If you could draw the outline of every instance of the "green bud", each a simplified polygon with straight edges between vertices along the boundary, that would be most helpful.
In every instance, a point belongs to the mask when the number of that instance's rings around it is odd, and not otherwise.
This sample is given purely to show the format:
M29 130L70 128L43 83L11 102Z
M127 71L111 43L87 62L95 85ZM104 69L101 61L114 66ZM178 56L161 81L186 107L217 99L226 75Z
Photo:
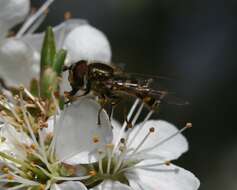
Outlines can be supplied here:
M54 34L52 28L53 27L48 27L46 31L42 47L41 56L41 78L43 74L45 69L46 69L53 66L54 59L56 54L56 48Z
M52 93L56 92L58 89L58 78L57 73L51 68L49 68L45 70L42 77L41 82L41 97L49 99L51 98Z
M63 67L65 61L66 55L67 54L65 50L62 49L58 51L54 59L53 65L53 69L58 75L59 76L61 75Z

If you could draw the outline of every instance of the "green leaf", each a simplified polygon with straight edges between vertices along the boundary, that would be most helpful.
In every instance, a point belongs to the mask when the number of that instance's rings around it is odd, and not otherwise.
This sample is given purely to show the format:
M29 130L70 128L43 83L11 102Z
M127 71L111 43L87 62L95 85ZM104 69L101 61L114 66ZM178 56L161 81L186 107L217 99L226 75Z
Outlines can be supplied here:
M61 75L62 71L66 56L67 53L66 50L61 49L61 50L58 51L54 59L53 65L53 69L58 75L59 76Z
M56 48L54 34L52 28L53 27L48 27L46 31L42 47L41 54L41 76L43 75L44 71L45 70L49 67L51 67L53 66L53 62L56 54Z

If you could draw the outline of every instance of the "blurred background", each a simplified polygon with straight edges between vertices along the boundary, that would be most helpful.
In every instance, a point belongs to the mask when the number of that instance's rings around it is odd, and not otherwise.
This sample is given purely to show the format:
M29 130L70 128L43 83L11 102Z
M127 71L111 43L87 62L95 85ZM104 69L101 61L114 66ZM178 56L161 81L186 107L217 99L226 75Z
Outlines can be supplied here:
M237 62L237 1L231 0L107 0L58 0L52 5L49 15L41 29L48 25L55 25L60 23L63 19L64 12L70 11L73 17L86 19L94 26L103 31L107 36L111 44L113 52L113 61L125 63L125 71L146 74L167 76L178 80L174 88L178 95L190 102L190 106L177 106L163 105L158 117L169 121L180 128L187 122L193 122L193 128L184 134L188 139L190 146L190 150L178 160L177 164L195 173L201 182L201 190L233 190L237 189L237 128L235 124L237 104ZM38 8L44 0L33 0L32 4Z

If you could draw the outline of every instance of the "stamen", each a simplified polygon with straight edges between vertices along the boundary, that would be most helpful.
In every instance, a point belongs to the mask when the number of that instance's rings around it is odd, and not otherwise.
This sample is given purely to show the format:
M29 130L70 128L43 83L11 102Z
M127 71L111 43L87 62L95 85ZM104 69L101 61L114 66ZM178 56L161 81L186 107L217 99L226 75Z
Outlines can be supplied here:
M99 156L99 171L102 175L104 173L103 168L103 158L104 156L103 151L99 150L98 152Z
M115 143L114 149L112 153L113 156L114 153L117 149L118 143L119 145L120 140L122 137L124 131L125 131L127 123L125 120L121 129L120 130L120 134L119 132L118 137ZM127 118L128 122L130 120L140 100L137 98L130 110L128 115Z
M107 150L106 148L107 152L108 161L107 165L107 169L106 173L109 174L110 174L111 165L112 159L112 151L114 147L114 145L112 144L107 144L106 146Z
M97 175L97 172L94 170L90 170L92 171L89 171L90 176L92 177Z
M137 112L132 121L132 126L134 126L138 118L139 117L144 106L144 101L140 106Z
M30 185L20 184L22 185L13 186L15 187L8 188L8 190L16 190L21 189L25 187L28 187Z
M161 163L149 164L150 165L146 164L148 165L143 165L135 166L135 168L140 168L141 169L146 168L159 166L164 165L169 166L171 163L171 161L166 161Z
M28 18L27 21L26 21L18 32L16 36L18 38L22 36L29 28L43 13L44 15L44 13L48 8L54 1L55 0L46 0L45 2L36 13Z
M36 103L36 104L40 109L43 114L46 114L46 112L40 103L39 100L36 99L27 89L23 87L25 93L32 101Z
M68 20L72 18L72 15L70 11L68 11L64 13L64 20Z
M155 145L149 148L143 150L142 153L151 151L152 150L155 148L156 148L161 145L165 143L176 136L180 134L187 129L192 127L192 124L190 123L188 123L184 126L186 127L184 127L168 137L163 140L159 142Z
M39 146L35 136L30 124L30 122L27 116L27 112L24 106L23 102L23 98L22 91L20 91L20 104L24 119L25 122L28 130L35 145L36 144L38 148Z
M114 167L113 173L116 174L116 173L119 169L123 163L125 157L127 152L127 149L125 145L124 146L120 146L120 149L121 153L118 158L118 161L115 163L117 163L115 169Z
M98 136L94 136L93 139L93 143L96 144L100 142L98 141L100 141Z
M146 121L150 119L150 118L154 112L154 109L151 109L145 118L143 122L142 122L140 127L138 128L136 133L131 137L130 135L131 133L127 136L128 142L128 148L130 146L133 141L133 139L135 139L140 132L141 132L144 125Z
M149 131L145 137L144 137L140 143L132 153L131 156L135 154L142 146L148 138L150 135L151 134L155 132L155 128L153 127L152 126L149 130Z

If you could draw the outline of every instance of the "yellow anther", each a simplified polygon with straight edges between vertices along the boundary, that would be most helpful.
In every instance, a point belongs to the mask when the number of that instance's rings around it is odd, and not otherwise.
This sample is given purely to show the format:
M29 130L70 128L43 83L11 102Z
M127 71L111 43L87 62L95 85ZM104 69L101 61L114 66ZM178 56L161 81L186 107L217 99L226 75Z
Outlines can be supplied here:
M93 138L93 143L95 143L95 144L99 142L99 137L95 136Z
M19 91L24 91L24 86L22 85L19 86Z
M106 144L106 148L113 149L114 148L114 144Z
M9 174L8 176L7 174L7 179L9 180L13 180L14 178L14 176Z
M192 123L189 122L188 124L187 122L185 127L188 128L192 128Z
M36 149L36 145L35 144L31 144L30 147L31 149L35 150Z
M165 165L169 166L171 163L171 161L165 161Z
M9 173L9 168L5 166L1 169L3 173Z
M68 11L64 13L64 20L68 20L72 18L72 16L71 12Z
M97 172L95 170L91 170L90 172L89 170L89 175L92 176L96 176Z
M45 186L46 187L44 184L40 184L39 186L39 190L45 190Z

